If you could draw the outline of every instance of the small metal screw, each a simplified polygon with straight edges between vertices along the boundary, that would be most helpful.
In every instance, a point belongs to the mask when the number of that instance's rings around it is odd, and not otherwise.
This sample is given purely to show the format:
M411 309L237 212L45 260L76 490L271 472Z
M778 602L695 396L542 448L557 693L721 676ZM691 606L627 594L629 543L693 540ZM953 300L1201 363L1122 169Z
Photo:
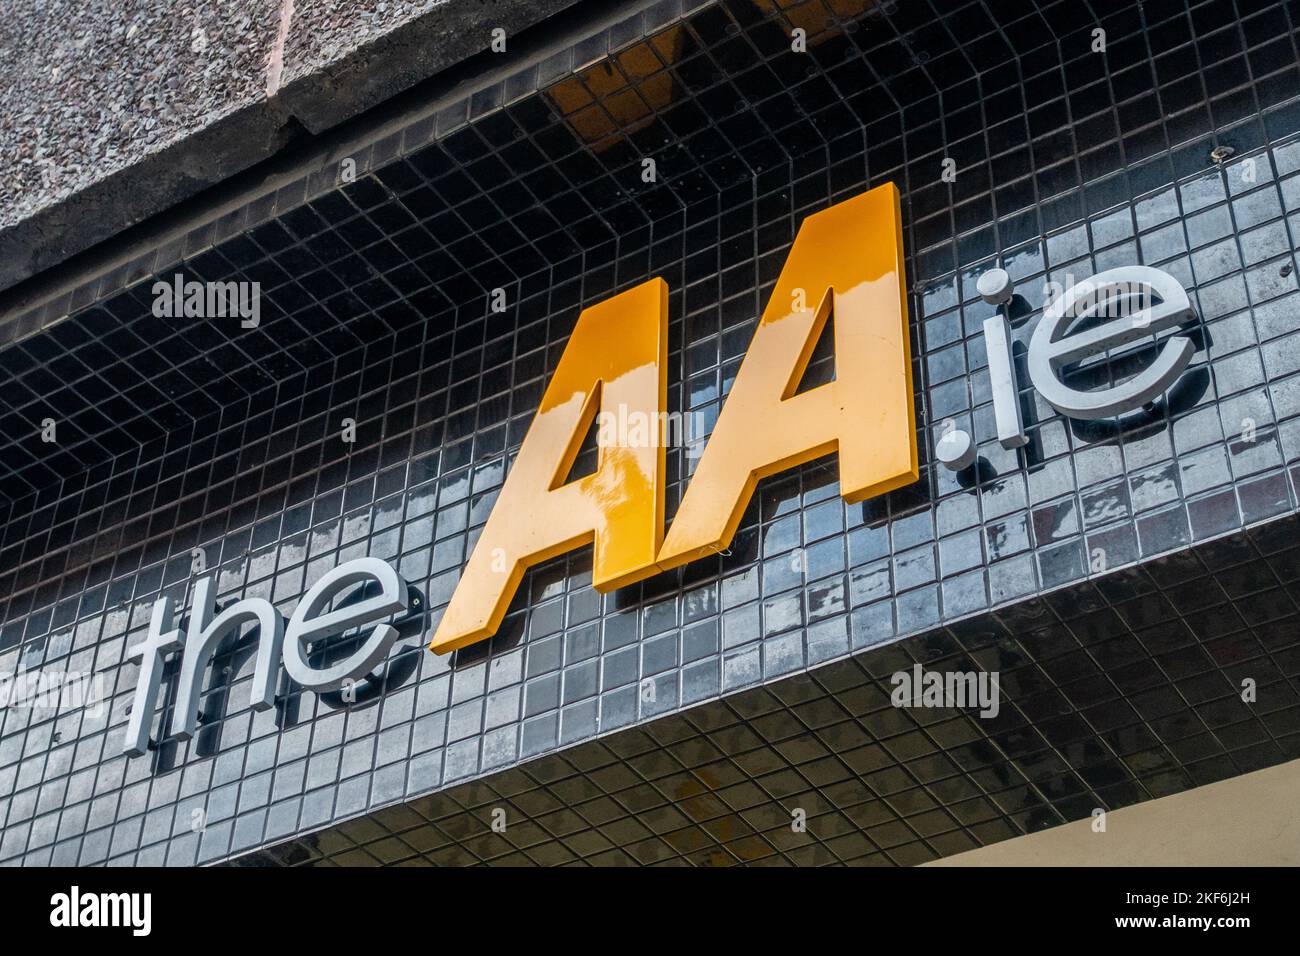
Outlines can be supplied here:
M1210 154L1210 158L1217 164L1222 164L1235 153L1235 149L1231 146L1221 145L1213 149Z

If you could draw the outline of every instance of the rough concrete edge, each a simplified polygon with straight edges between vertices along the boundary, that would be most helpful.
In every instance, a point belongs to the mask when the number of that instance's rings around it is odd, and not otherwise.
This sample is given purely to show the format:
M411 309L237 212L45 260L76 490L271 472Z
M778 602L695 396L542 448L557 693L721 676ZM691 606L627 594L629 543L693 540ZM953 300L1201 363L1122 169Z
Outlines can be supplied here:
M582 0L528 0L519 5L531 14L523 23L505 20L500 4L478 4L454 8L459 17L451 24L445 14L452 11L451 4L442 5L336 60L303 76L292 78L275 94L285 110L314 135L381 104L449 66L465 61L486 49L491 27L503 27L510 38L579 4ZM537 16L531 8L543 8Z
M478 7L453 8L443 4L356 49L337 62L287 83L272 98L252 102L213 124L137 161L0 232L0 293L8 290L141 222L278 154L290 141L324 133L474 57L487 47L474 24L490 12ZM493 5L489 16L511 36L545 24L584 4L583 0L555 0L540 17L528 3L506 9ZM460 14L457 23L448 23L452 14Z
M230 177L245 171L283 149L294 138L292 118L266 101L261 101L217 121L54 204L0 232L0 293L17 292L21 284L89 249Z

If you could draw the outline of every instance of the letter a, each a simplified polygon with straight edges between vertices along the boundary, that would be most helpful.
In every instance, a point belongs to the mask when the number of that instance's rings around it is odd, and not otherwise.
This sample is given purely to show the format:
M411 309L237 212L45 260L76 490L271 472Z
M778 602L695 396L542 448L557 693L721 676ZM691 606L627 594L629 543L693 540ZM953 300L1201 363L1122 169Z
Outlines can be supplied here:
M665 453L662 440L638 443L612 441L607 429L601 429L596 472L564 484L598 411L614 415L643 415L657 424L667 398L667 285L656 278L583 310L490 515L429 647L443 654L491 636L498 627L527 568L588 543L594 543L593 586L603 592L635 582L656 572L654 560L663 535Z
M891 182L808 217L800 229L660 553L658 564L665 571L728 546L759 479L837 451L841 494L850 504L917 481L918 471L899 197ZM820 334L833 311L836 380L796 395ZM797 288L805 291L806 308L795 309Z

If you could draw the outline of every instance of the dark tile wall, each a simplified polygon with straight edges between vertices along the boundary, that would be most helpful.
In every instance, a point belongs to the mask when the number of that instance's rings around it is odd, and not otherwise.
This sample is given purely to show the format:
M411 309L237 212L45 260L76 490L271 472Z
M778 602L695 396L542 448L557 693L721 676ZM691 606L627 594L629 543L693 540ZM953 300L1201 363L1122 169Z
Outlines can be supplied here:
M907 866L917 864L1256 770L1300 756L1300 607L1300 548L1291 516L908 638L602 737L237 858L236 865L328 866L793 865ZM995 717L956 708L894 708L890 675L918 663L928 672L998 671L1001 706ZM1099 839L1125 840L1124 826L1113 822ZM1245 679L1255 682L1255 700L1241 698ZM804 812L804 827L791 826L796 810Z
M241 229L207 228L183 252L186 276L262 282L262 325L153 318L149 278L0 353L9 518L0 541L0 669L101 672L110 696L105 713L4 710L0 727L0 863L215 861L633 724L1295 510L1300 437L1300 332L1296 332L1300 138L1294 5L1265 3L1241 18L1232 3L1042 4L993 13L987 4L806 2L783 6L734 0L637 18L637 32L569 52L570 76L535 75L538 93L496 87L409 140L433 144L373 153L358 182L245 210ZM714 418L799 221L812 211L890 179L903 190L923 474L917 485L854 508L839 501L830 460L764 482L729 554L603 597L590 590L590 554L579 552L531 572L497 638L444 659L422 649L580 309L655 274L670 284L671 405ZM335 563L367 553L393 562L428 597L429 619L412 622L384 682L353 705L289 688L277 709L256 716L242 705L253 666L247 642L215 660L202 733L131 761L116 754L137 668L123 660L160 592L185 602L198 548L224 596L261 595L290 610L307 585ZM994 440L974 278L1000 257L1035 307L1045 283L1138 261L1168 269L1194 293L1198 354L1169 401L1121 430L1065 422L1036 401L1026 452L1005 453ZM948 418L974 432L987 462L974 482L929 465L929 442ZM66 430L55 446L31 437L45 416ZM670 514L689 467L671 453ZM807 30L808 54L790 52L792 27ZM488 294L506 288L509 311L490 313ZM656 159L659 182L641 182L644 157ZM1033 331L1033 313L1018 317L1017 341ZM340 439L346 417L358 423L355 444ZM956 182L941 180L943 158L956 160ZM1107 52L1091 51L1097 27L1106 30Z

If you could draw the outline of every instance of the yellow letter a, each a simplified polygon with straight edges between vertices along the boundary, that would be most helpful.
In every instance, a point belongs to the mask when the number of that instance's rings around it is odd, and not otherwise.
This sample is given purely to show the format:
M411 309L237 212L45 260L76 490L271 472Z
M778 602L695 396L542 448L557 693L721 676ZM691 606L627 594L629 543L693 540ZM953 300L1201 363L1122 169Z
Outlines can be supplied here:
M429 647L443 654L490 636L496 631L527 568L593 541L593 585L601 592L629 584L657 572L654 560L663 535L665 461L659 414L666 403L667 287L662 279L653 279L582 311L470 559ZM564 484L597 411L616 418L620 426L599 429L598 465L595 473ZM636 448L620 438L630 433L629 421L643 437L650 421L649 441L639 441Z
M807 217L800 229L660 552L658 564L664 571L728 546L759 479L838 450L841 496L853 503L916 481L918 473L899 200L892 182ZM795 394L831 310L834 314L836 381Z

